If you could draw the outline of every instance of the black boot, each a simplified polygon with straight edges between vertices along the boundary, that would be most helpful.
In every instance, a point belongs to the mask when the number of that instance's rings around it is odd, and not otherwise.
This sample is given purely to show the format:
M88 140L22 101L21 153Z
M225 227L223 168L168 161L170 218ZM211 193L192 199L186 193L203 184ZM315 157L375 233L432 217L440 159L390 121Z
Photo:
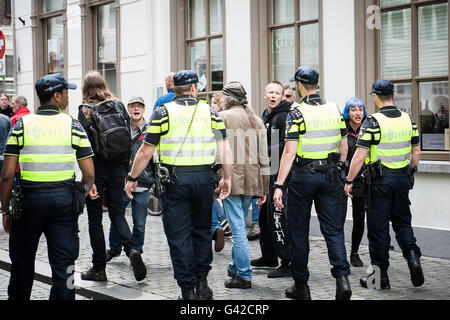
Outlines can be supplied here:
M411 250L404 255L406 258L410 272L411 277L411 281L414 287L419 287L423 285L425 280L419 257L418 256L414 250Z
M349 281L347 276L343 276L341 277L336 279L336 300L350 300L352 293Z
M93 267L90 268L90 269L86 271L81 274L81 279L87 281L107 281L107 277L106 274L105 269L98 270Z
M208 286L208 283L206 277L205 278L199 279L197 283L196 290L197 300L213 300L213 293L212 289Z
M146 279L145 278L147 274L147 270L145 265L142 259L140 252L134 249L131 249L128 254L134 274L137 281L142 281L140 280Z
M194 290L194 288L181 288L181 294L178 298L178 300L197 300L197 296Z
M362 267L363 265L363 263L360 258L357 252L352 252L350 255L350 262L352 266L357 267Z
M288 298L296 300L311 300L310 290L308 285L306 284L294 284L294 285L290 287L285 290L285 296Z
M381 275L380 284L380 288L374 288L376 289L387 290L391 289L389 279L387 274L383 274ZM362 277L360 280L360 285L365 288L368 288L368 285L367 285L369 277L370 277L372 281L373 276L375 273L375 271L373 271L370 275Z
M291 276L290 272L289 265L283 265L283 262L282 265L273 271L268 274L268 278L280 278L289 277Z
M240 276L236 275L234 277L224 282L225 287L229 288L246 289L250 289L252 285L251 282L243 279Z

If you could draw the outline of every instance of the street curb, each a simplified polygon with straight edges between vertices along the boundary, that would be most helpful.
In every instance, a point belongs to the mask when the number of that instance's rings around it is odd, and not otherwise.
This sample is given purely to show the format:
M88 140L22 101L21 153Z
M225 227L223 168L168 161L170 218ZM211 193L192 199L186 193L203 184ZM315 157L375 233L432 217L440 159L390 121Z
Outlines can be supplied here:
M76 286L75 285L75 290L76 294L80 295L89 299L96 300L120 300L120 299L101 293L88 289ZM34 280L40 282L50 285L52 285L52 277L41 273L35 272ZM10 272L11 268L11 263L4 261L4 251L0 249L0 269ZM36 260L37 265L41 264L43 263ZM35 269L39 269L38 267Z

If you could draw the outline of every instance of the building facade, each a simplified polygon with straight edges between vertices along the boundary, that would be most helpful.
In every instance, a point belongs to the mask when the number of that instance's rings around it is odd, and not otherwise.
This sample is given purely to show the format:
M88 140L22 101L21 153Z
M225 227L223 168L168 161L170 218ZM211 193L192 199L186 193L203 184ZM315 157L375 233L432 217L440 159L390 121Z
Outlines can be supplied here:
M16 63L17 67L17 92L28 97L37 107L37 99L34 93L34 82L46 73L60 73L79 86L79 90L70 93L70 105L67 112L76 117L81 99L81 83L83 76L88 70L97 69L103 74L111 90L124 101L135 95L143 96L150 107L165 92L164 79L169 72L184 69L194 69L199 75L201 96L207 99L229 81L239 80L247 90L251 107L260 115L265 110L263 95L266 82L277 79L286 85L299 65L309 65L321 70L320 91L323 96L335 102L342 108L348 98L358 96L366 102L371 113L376 112L373 98L369 93L372 83L379 78L391 79L395 84L398 106L410 114L420 127L423 159L416 181L416 187L411 193L413 224L425 254L433 256L450 257L450 250L441 245L450 241L450 182L448 76L449 47L448 38L449 25L448 0L169 0L39 0L13 1L13 13ZM152 111L149 107L145 115L147 119Z

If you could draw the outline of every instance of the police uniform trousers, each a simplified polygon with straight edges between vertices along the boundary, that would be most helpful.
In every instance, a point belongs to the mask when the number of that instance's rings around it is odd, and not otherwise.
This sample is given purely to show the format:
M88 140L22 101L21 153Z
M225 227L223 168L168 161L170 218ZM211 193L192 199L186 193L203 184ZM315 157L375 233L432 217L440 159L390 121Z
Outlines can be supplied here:
M188 289L196 287L197 279L206 278L209 272L213 258L211 236L210 238L211 216L215 185L215 178L212 172L177 172L171 183L166 187L166 191L162 196L162 209L163 213L162 217L164 229L168 242L174 272L174 276L178 283L179 287Z
M75 266L75 261L78 257L79 252L78 223L78 215L73 212L73 194L69 192L58 192L54 193L36 193L24 194L23 201L23 216L19 219L13 219L9 241L11 265L11 274L8 292L9 300L30 300L35 270L35 258L40 238L43 232L47 241L48 258L52 271L52 279L53 283L50 293L50 300L75 300L75 291L73 281Z
M386 273L389 266L389 250L390 244L389 221L391 221L393 229L396 235L396 239L405 257L405 253L414 250L420 259L421 254L420 249L416 244L416 241L411 224L412 216L411 217L409 194L409 180L406 173L386 173L383 177L372 180L369 210L367 214L367 223L368 231L369 249L371 260L371 264L380 267L381 273Z
M312 203L314 203L320 225L320 229L325 239L328 250L328 255L330 263L333 267L331 271L333 277L338 278L350 274L350 266L346 258L346 252L342 219L341 195L343 186L339 180L332 182L326 179L326 174L321 172L312 173L306 170L300 170L294 169L289 182L287 223L290 239L291 264L290 268L293 279L298 284L306 284L309 278L308 262L309 250L309 231Z
M280 258L282 266L288 266L290 261L289 242L289 237L287 229L287 192L284 192L282 201L285 207L281 210L277 209L273 200L274 194L273 184L277 181L277 175L270 176L269 193L266 203L261 207L259 221L261 232L260 245L263 258L269 262L274 262L278 263L278 258Z

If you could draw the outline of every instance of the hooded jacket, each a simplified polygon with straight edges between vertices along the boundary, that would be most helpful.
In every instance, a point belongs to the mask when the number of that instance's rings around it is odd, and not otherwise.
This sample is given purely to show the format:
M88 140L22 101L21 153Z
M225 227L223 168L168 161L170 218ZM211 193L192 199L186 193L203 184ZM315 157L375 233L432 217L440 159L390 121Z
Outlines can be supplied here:
M262 115L262 119L266 127L267 131L268 148L269 154L269 158L271 158L272 152L278 148L279 156L280 161L284 150L285 142L286 120L293 103L283 100L270 114L267 108ZM278 141L272 141L273 130L279 130ZM276 136L274 134L274 139Z

